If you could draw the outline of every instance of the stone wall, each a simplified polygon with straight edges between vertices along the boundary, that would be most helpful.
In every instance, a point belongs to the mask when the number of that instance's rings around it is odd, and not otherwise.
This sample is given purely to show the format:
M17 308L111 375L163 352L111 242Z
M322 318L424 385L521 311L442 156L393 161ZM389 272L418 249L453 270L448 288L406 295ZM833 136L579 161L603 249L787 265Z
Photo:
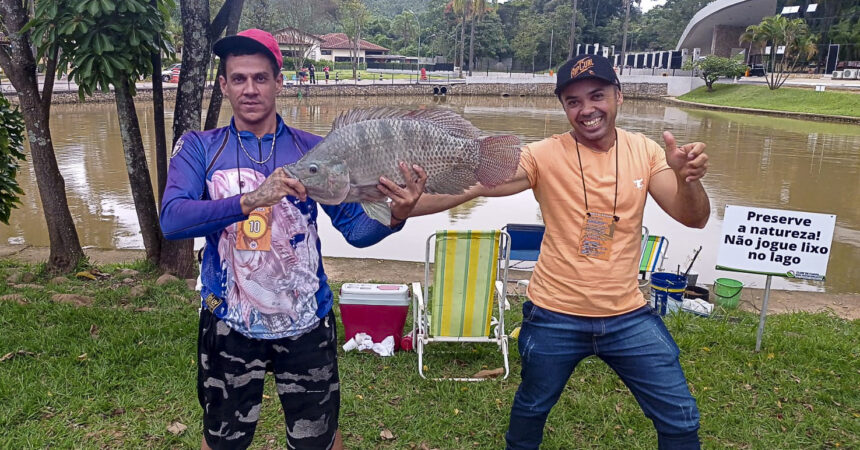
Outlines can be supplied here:
M554 96L554 84L548 83L519 83L505 84L501 83L439 84L397 84L357 85L344 83L335 85L297 86L285 87L281 94L282 97L297 97L300 92L303 97L314 96L384 96L388 95L405 96L433 95L445 88L447 96L453 96L461 95L472 96ZM623 87L625 97L634 98L657 98L668 95L666 82L660 83L627 83Z
M554 96L554 83L506 83L438 84L388 84L360 85L341 83L341 84L289 86L282 90L280 97L297 97L300 92L303 97L323 96L327 97L346 96L420 96L438 94L444 88L447 96ZM661 82L643 82L625 83L623 87L624 96L630 98L657 98L668 95L667 81ZM77 103L81 102L77 92L62 91L53 93L53 104ZM85 98L83 102L95 103L115 101L113 93L95 92L92 96ZM152 90L147 88L138 88L136 98L139 103L152 100ZM176 99L176 87L164 88L164 97L168 102ZM14 94L4 94L11 102L16 103L18 97Z

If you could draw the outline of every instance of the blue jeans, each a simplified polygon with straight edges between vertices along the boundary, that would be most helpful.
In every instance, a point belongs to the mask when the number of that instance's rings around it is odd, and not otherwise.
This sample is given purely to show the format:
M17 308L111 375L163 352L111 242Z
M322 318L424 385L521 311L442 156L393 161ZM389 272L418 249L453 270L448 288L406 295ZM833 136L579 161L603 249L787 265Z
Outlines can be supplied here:
M699 415L695 400L690 393L679 360L679 349L660 318L647 306L619 316L602 318L594 318L561 314L541 308L527 301L523 306L523 321L518 339L522 368L522 380L514 399L506 438L508 450L538 449L542 441L543 431L548 414L559 398L576 365L583 359L591 355L597 355L614 370L631 391L647 417L651 419L658 433L658 449L699 449L700 445L698 436Z

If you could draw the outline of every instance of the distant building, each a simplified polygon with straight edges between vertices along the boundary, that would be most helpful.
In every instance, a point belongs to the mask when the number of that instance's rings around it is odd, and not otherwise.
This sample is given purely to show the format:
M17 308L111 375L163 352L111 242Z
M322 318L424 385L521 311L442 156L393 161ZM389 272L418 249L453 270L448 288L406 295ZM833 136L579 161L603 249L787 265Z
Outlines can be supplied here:
M320 46L321 57L318 59L339 62L345 62L350 61L352 55L351 50L354 46L354 44L345 33L330 33L318 37L324 40ZM375 56L389 55L390 49L374 44L360 38L359 43L359 60L365 61Z
M749 64L762 63L762 48L749 44L740 44L739 39L749 25L759 24L763 18L777 14L784 16L790 19L801 18L807 23L811 32L819 35L818 52L808 69L830 73L847 59L859 58L860 54L855 43L834 41L831 35L831 28L844 18L852 4L848 2L817 0L715 0L698 11L688 23L676 47L692 57L704 56L712 54L727 57L743 52ZM776 49L777 53L782 52L781 47Z

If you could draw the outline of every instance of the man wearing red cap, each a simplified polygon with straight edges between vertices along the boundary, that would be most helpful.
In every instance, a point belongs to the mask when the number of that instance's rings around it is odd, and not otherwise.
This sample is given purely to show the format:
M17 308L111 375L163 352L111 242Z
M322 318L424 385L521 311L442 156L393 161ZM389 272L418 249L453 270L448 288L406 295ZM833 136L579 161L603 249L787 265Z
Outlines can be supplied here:
M231 125L214 130L187 133L177 141L171 160L161 214L161 226L168 240L206 236L206 244L201 265L202 296L198 342L198 396L203 412L203 448L245 448L250 446L260 412L265 374L273 371L286 422L288 447L298 449L342 448L337 428L340 399L332 294L323 268L317 224L317 206L299 181L289 177L282 167L299 159L323 138L288 126L275 111L275 100L282 87L282 57L276 40L268 32L252 29L219 40L213 47L225 69L218 82L233 109ZM403 223L395 218L388 227L366 216L358 203L322 207L348 242L359 247L372 245L402 227ZM416 167L414 172L401 165L407 185L404 189L385 179L379 181L390 191L392 216L407 218L423 191L427 175Z
M576 366L582 359L594 355L602 359L621 377L656 428L659 449L698 449L699 415L695 399L691 396L679 360L679 350L660 317L649 307L638 288L637 278L644 206L648 193L667 214L686 226L703 228L709 219L710 203L700 181L707 171L707 159L702 142L677 146L671 133L664 131L665 149L643 135L616 128L617 111L623 100L620 83L608 59L594 55L581 55L565 63L558 71L556 93L573 129L524 147L518 172L509 182L491 189L480 186L461 196L423 196L412 216L442 211L477 196L507 196L532 188L546 226L539 258L527 290L528 301L523 306L523 322L518 339L522 365L522 381L514 398L506 440L508 449L539 449L548 414L558 400Z

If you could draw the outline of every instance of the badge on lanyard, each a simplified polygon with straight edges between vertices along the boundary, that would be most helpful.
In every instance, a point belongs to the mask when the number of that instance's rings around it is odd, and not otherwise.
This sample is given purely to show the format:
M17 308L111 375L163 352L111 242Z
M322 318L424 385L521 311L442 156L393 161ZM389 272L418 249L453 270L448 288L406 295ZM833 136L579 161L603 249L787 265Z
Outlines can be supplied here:
M271 207L260 207L252 211L249 215L248 219L242 222L238 228L236 244L236 249L240 250L263 251L270 251L271 247Z
M582 228L580 243L580 255L603 260L609 260L613 241L616 219L613 214L592 211L588 211L585 216Z

